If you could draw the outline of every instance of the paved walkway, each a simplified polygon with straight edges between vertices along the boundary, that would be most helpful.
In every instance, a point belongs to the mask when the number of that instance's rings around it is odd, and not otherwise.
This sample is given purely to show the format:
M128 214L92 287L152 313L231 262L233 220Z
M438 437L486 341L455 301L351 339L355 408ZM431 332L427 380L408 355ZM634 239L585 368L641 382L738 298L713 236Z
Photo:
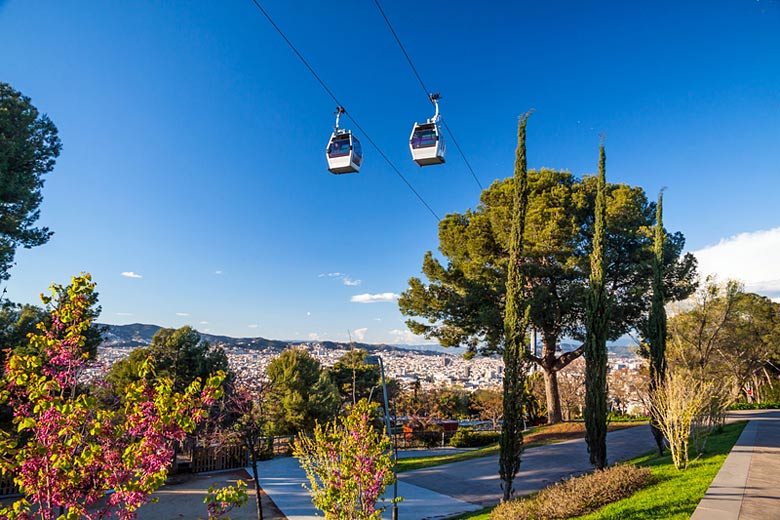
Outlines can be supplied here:
M693 515L691 520L771 520L780 519L780 411L774 410L763 411L755 410L729 413L729 420L750 420Z
M262 462L259 468L261 486L266 493L289 520L313 520L318 518L309 493L303 486L306 481L305 472L300 468L297 459L289 456ZM400 481L398 485L398 495L404 498L399 505L399 515L405 520L422 519L447 518L458 514L482 509L479 505L472 504L423 487ZM382 518L391 519L390 506ZM386 494L392 497L392 487Z
M498 474L498 456L476 459L399 474L398 495L405 499L399 504L399 516L405 520L420 520L446 518L462 513L477 510L500 501L502 494ZM516 495L529 494L570 475L583 473L592 470L584 439L527 449L523 455L520 471L515 481ZM304 486L305 476L296 459L287 457L263 462L260 468L260 485L290 520L312 520L318 517ZM648 426L644 425L608 433L608 454L610 462L632 458L653 449L654 445ZM391 518L389 509L383 518Z
M458 499L484 507L498 503L503 495L498 474L498 455L403 473L399 475L400 481L421 486ZM527 449L522 455L520 470L514 482L515 495L525 495L539 490L566 477L591 471L593 467L589 461L585 440L581 439ZM655 445L648 425L642 425L608 433L607 447L608 459L610 463L635 457L654 449Z

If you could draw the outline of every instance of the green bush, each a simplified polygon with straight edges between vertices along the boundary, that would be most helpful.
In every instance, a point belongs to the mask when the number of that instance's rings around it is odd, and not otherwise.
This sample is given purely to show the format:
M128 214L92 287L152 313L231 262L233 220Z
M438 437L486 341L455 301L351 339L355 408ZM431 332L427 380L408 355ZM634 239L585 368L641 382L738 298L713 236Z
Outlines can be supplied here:
M780 409L780 402L771 402L751 403L747 403L741 402L739 403L735 403L729 406L729 410L747 410L770 409Z
M513 500L499 504L490 515L490 520L540 520L567 519L593 511L605 505L629 496L650 482L651 472L649 468L641 468L631 465L620 465L597 471L583 476L571 478L548 487L530 497Z
M466 429L459 429L450 440L450 445L457 448L474 447L481 447L498 442L500 436L500 432L477 432Z

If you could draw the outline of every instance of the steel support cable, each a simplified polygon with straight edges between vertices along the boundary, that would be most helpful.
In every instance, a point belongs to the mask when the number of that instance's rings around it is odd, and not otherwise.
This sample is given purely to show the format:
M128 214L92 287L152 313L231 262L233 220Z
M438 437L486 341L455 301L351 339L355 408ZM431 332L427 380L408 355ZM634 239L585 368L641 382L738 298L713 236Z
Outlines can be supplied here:
M253 3L264 16L308 70L312 74L327 93L340 108L344 106L304 57L297 49L257 0L252 0ZM442 220L436 213L379 147L350 113L345 110L344 113L380 155L426 208L438 221Z
M385 13L378 0L374 0L374 2L407 61L415 76L422 88L426 96L430 101L431 91L426 86L394 28ZM485 190L484 189L456 139L454 134L446 122L442 117L442 123L447 131L475 181L481 190Z

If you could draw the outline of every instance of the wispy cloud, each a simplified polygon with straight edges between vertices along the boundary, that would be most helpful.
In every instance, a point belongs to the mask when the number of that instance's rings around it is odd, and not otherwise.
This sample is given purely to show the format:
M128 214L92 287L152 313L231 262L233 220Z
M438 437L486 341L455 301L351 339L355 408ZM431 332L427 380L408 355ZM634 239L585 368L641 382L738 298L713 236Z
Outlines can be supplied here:
M209 322L207 321L200 321L199 324L204 325L209 324Z
M341 279L343 284L347 286L357 286L361 284L363 280L354 279L345 273L339 272L331 272L327 273L321 273L317 276L320 278L337 278Z
M115 314L118 316L132 316L133 314L134 313L124 312L116 312Z
M351 302L360 303L371 303L392 302L398 299L400 295L390 292L384 292L386 293L372 294L367 293L355 295L351 297Z
M248 328L253 329L255 329L259 327L259 324L253 323L248 325Z
M352 279L348 276L344 276L343 279L343 284L347 286L358 286L363 282L360 280L354 280Z
M218 275L222 275L223 273L223 271L219 269L215 271L215 274Z
M122 276L130 278L139 279L143 277L141 274L136 273L132 271L126 271L121 273Z
M368 330L368 328L361 328L351 331L352 338L355 340L359 341L363 341Z
M699 272L703 275L716 275L719 280L734 279L744 282L746 291L755 292L772 297L780 297L780 264L776 261L780 256L780 227L772 229L743 233L722 239L719 243L694 252L699 262Z
M413 334L409 329L395 329L388 331L393 338L393 343L406 344L438 344L438 341L425 338L424 336L420 336Z
M319 341L322 339L321 335L315 332L312 332L308 333L308 339L314 341Z
M175 312L176 316L182 317L186 317L190 316L190 313L184 312Z

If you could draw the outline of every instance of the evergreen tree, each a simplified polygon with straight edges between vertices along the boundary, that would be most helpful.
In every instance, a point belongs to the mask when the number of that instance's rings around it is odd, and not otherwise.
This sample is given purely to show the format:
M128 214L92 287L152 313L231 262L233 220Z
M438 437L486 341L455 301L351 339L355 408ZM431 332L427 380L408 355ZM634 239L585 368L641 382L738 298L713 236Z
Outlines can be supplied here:
M664 275L663 268L663 253L665 237L663 226L663 191L660 191L656 208L656 221L654 241L654 247L652 293L651 307L648 319L648 338L650 349L650 393L654 392L659 382L664 380L667 366L666 357L666 346L667 324L664 302L663 279ZM659 454L663 455L663 435L654 419L651 423L651 430L658 448ZM651 414L654 418L656 414Z
M48 228L33 228L40 215L39 207L43 198L41 192L44 182L42 176L53 169L61 148L56 126L30 103L30 99L14 89L6 83L0 82L0 280L8 279L17 247L31 248L46 243L52 234Z
M585 320L598 178L595 174L578 179L569 172L545 169L527 171L527 198L523 240L522 267L524 298L529 308L529 323L541 334L542 348L540 354L529 353L528 359L540 368L544 378L548 421L554 423L563 420L556 374L584 353ZM427 252L421 266L426 281L413 276L398 302L401 313L412 318L406 322L412 332L439 340L441 345L467 347L470 353L494 354L503 350L505 342L504 318L512 223L514 216L515 177L495 181L482 195L478 206L465 212L448 214L439 224L439 257ZM632 330L639 330L645 338L651 296L655 202L649 202L642 188L610 183L606 185L604 281L610 304L609 339L615 339ZM667 301L683 299L695 289L695 256L683 254L684 238L681 233L669 233L664 248L664 295ZM584 342L578 349L560 352L560 340L565 337Z
M523 441L522 432L523 428L524 392L527 367L526 356L526 330L528 326L528 307L523 295L522 257L526 210L528 194L527 183L527 166L525 142L527 120L531 112L520 116L518 128L518 143L514 172L515 184L508 272L506 284L506 303L504 319L504 339L503 424L500 440L499 473L502 483L504 501L510 500L513 490L513 481L519 469Z
M226 374L226 382L230 384L235 376L229 367L228 357L221 346L212 347L206 340L202 340L199 333L188 325L178 329L161 328L154 334L150 346L133 350L129 357L114 363L107 376L108 381L119 396L128 384L138 380L139 367L150 357L154 360L155 368L154 374L148 374L147 379L167 377L172 380L174 390L181 391L199 378L203 381L211 375L221 371Z
M381 393L376 390L381 389L380 376L380 369L378 365L370 365L365 362L368 352L364 349L353 349L348 351L333 365L329 371L331 378L339 393L342 403L354 405L361 399L368 399L372 398L381 400Z
M607 384L606 378L607 366L607 351L606 344L608 333L609 307L604 280L606 198L605 163L605 151L602 143L600 150L598 188L596 200L593 245L590 260L591 264L590 283L586 305L586 334L584 355L586 360L586 401L584 415L586 430L586 439L591 464L602 470L607 464L606 448Z
M270 433L277 435L290 435L302 432L308 433L313 431L316 424L331 420L337 413L339 406L338 392L327 371L322 368L319 362L306 351L301 349L292 348L286 350L270 362L267 371L270 382L268 405L270 418L268 428Z

